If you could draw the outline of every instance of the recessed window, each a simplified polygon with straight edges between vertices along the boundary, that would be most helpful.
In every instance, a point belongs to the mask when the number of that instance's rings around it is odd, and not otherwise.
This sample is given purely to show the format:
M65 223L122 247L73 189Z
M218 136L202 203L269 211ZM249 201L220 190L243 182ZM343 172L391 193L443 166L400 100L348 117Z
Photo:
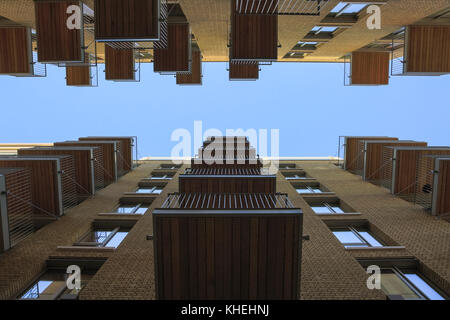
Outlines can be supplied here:
M335 228L331 228L332 232L341 243L347 248L354 247L352 248L359 247L383 247L383 244L374 237L366 228L361 227L357 227L347 226L349 227Z
M153 186L155 187L139 187L136 191L136 193L145 194L161 194L163 190L163 187L157 186Z
M308 186L304 186L302 187L296 188L296 189L299 194L303 194L308 193L308 194L315 193L323 193L323 191L318 187L316 187L312 186L313 187Z
M318 206L311 206L312 210L317 214L343 214L344 212L340 207L332 204L324 203L322 205Z
M313 34L317 35L321 33L331 33L335 32L338 28L339 27L320 26L316 26L312 28L311 33L315 33Z
M388 297L400 297L406 300L445 300L445 298L420 274L417 271L409 269L402 269L395 267L382 269L381 278L381 288Z
M123 240L128 234L128 229L121 228L117 227L118 228L94 228L81 238L79 242L75 243L74 246L80 246L103 247L108 247L117 248Z
M121 205L116 209L116 213L123 214L143 214L148 210L148 206L147 205L139 204L134 204L130 205Z
M182 165L168 164L161 164L159 169L170 170L176 170L180 168L181 166Z
M66 279L67 275L63 273L56 272L52 272L48 271L43 275L28 288L25 293L20 296L19 295L19 299L26 300L56 300L64 298L64 296L77 296L81 290L85 287L88 282L92 277L92 275L81 274L81 289L75 289L71 290L67 288L66 283Z
M174 174L161 174L153 173L149 178L149 179L154 180L171 180L173 178Z
M294 163L280 163L279 165L279 169L296 169L296 164Z
M329 13L333 13L335 17L337 17L343 14L353 14L351 15L357 14L363 10L368 4L366 3L357 3L339 2Z

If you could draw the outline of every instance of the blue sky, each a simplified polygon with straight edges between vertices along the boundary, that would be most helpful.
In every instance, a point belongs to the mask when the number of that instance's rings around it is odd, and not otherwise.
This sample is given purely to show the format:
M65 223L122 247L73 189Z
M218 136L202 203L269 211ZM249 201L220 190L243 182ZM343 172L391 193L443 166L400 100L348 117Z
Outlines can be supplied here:
M65 86L65 69L49 65L47 78L28 78L0 77L1 107L0 142L50 142L76 139L80 136L97 135L137 135L139 139L139 156L168 156L176 143L171 141L171 133L179 127L193 132L194 120L203 120L203 129L216 128L224 131L228 129L280 129L280 156L334 156L337 152L338 135L382 135L397 136L402 139L428 141L430 145L450 145L450 76L434 77L391 77L389 86L373 87L343 87L343 65L327 63L276 63L271 66L263 66L258 82L229 82L225 63L203 63L204 86L176 86L174 77L155 74L151 64L142 65L141 83L117 83L104 80L103 65L99 66L99 88L74 88Z

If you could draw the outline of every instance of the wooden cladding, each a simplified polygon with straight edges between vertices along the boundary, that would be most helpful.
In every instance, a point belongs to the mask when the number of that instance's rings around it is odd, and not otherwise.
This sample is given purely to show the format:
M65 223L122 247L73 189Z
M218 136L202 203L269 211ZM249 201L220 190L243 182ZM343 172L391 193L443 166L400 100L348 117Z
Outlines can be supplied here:
M154 49L154 72L191 72L191 67L190 55L191 49L191 37L189 25L188 23L168 23L168 49Z
M259 77L259 66L258 62L250 63L234 63L230 62L229 67L229 80L257 80Z
M450 160L441 159L439 162L439 176L438 180L437 189L433 192L437 192L436 199L435 208L433 208L434 214L441 215L448 215L450 212Z
M116 181L118 172L117 167L117 154L116 156L117 148L117 142L113 141L67 141L65 142L55 142L54 145L55 147L62 146L70 146L74 147L78 146L98 147L101 148L103 157L101 162L97 158L96 162L100 168L102 172L105 186Z
M160 0L95 0L95 36L96 40L159 40L159 12Z
M244 177L228 176L202 177L203 176L194 177L181 175L179 178L179 192L182 193L257 193L272 194L276 192L276 176L271 176Z
M133 165L133 147L134 137L80 137L78 141L102 141L100 140L107 141L116 141L119 143L118 152L119 150L119 155L117 160L120 174L118 175L122 175L132 170Z
M438 148L434 147L426 148L405 148L394 148L394 168L392 174L393 181L391 190L392 194L408 197L411 195L415 194L417 165L421 155L450 155L450 148Z
M189 73L177 73L176 78L176 83L179 85L196 85L194 84L201 85L202 83L202 69L201 52L195 49L192 53L192 59L191 72Z
M99 155L94 153L98 148L82 147L56 147L52 148L38 148L18 149L18 156L33 155L35 156L40 155L69 155L73 157L74 161L77 193L80 201L85 199L87 197L94 194L96 189L95 182L95 167L94 158Z
M427 147L427 142L405 141L389 141L391 142L383 141L359 141L365 144L364 148L365 150L364 161L363 180L377 180L382 179L383 155L383 148L387 146L420 146Z
M31 74L31 45L30 32L29 28L23 27L0 27L0 74Z
M238 14L236 8L236 1L230 0L232 9L231 26L231 42L230 59L258 60L277 60L278 38L278 16L276 11L274 14Z
M105 45L105 76L106 80L131 81L135 80L135 66L134 53L133 49L117 49L113 48L108 45Z
M406 72L413 73L450 73L450 25L435 25L431 26L419 25L412 25L408 27L406 51Z
M157 286L157 299L297 299L299 290L299 274L301 251L301 215L286 215L281 212L269 216L265 215L239 213L233 216L215 215L202 216L190 215L168 215L161 210L163 214L154 214L155 238L154 242L155 250Z
M362 156L358 151L358 146L359 140L398 140L398 138L382 137L374 137L354 136L345 137L345 156L344 169L347 170L352 171L356 169L358 158Z
M77 204L76 191L74 180L74 174L73 159L69 156L59 156L57 157L0 157L0 167L15 168L27 168L31 170L32 192L32 202L35 206L33 210L35 216L44 216L48 217L49 215L60 216L64 214L64 209ZM65 171L65 176L61 173Z
M353 52L351 62L351 85L387 85L389 82L389 74L390 52Z
M91 78L91 69L89 65L85 66L66 66L66 85L69 86L91 86L92 83Z
M31 180L31 173L29 169L10 169L0 168L0 253L9 249L24 239L34 231L33 216L33 209L30 203L32 203Z
M82 6L81 1L35 1L36 29L37 33L38 51L38 62L50 62L54 63L61 62L84 62L84 53L82 47L84 46L83 37L81 30L75 28L70 30L67 26L67 21L71 15L66 12L70 5Z

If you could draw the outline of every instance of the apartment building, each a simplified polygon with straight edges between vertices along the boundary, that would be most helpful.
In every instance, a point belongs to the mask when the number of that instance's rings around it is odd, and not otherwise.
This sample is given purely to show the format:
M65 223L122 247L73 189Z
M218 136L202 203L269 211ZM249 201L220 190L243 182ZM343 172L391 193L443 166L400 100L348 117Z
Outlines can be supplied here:
M449 162L447 150L442 147L409 146L413 142L384 137L343 137L340 147L344 149L344 160L281 159L277 174L269 172L267 166L255 153L247 138L235 137L224 143L219 136L206 139L197 156L190 161L176 164L169 159L134 161L131 170L78 204L65 210L63 215L28 233L5 233L5 217L28 217L26 227L33 224L31 179L33 169L0 169L2 238L14 242L0 254L0 299L142 299L146 300L199 299L281 299L285 300L332 299L380 300L393 299L432 300L448 299L450 291L449 219ZM403 162L417 163L414 173L401 173L401 177L414 176L417 195L412 202L371 179L365 179L347 169L362 156L366 167L379 165L374 171L385 169L393 159L379 160L384 154L376 149L391 150L394 141L398 141L398 150L414 150L402 155ZM68 276L67 267L73 265L81 267L81 289L68 289L66 282ZM376 265L381 273L381 289L370 289L367 283L372 274L366 271ZM106 141L119 141L120 137L92 137ZM398 162L396 172L406 165ZM363 146L362 151L353 151L355 146ZM369 148L368 141L380 145ZM15 207L4 206L10 203L15 199ZM93 140L94 148L98 148L98 140ZM61 147L54 147L58 153Z
M178 85L203 85L202 62L225 62L230 81L253 81L259 79L265 68L277 62L325 62L344 64L344 85L387 85L391 76L436 76L450 73L450 0L379 0L375 1L337 0L207 0L86 0L82 1L20 0L14 1L0 0L0 74L22 77L46 77L49 64L66 69L66 86L96 87L103 76L98 67L104 64L105 80L119 82L139 82L143 75L141 64L152 63L154 72L164 75L173 75Z

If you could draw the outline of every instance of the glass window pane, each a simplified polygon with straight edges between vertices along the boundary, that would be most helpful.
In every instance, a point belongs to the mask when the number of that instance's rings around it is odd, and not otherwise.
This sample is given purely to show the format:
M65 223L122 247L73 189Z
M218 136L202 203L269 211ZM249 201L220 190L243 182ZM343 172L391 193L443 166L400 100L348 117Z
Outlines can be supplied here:
M332 13L336 13L343 9L347 4L346 2L341 2L337 4L331 11Z
M21 298L22 299L38 299L43 292L54 282L50 281L40 280L31 287Z
M136 190L136 193L142 193L140 194L147 193L151 193L152 189L142 188L140 188Z
M344 212L340 207L336 206L332 206L333 211L336 213L344 213Z
M428 299L433 300L446 300L440 295L429 285L418 275L414 273L404 273L405 277L415 285Z
M364 242L359 239L353 232L349 231L333 231L333 233L339 241L343 244L355 243L356 244L364 244Z
M124 206L123 204L122 206L118 207L116 211L118 213L124 214L128 214L133 213L133 211L136 207L137 206L128 205Z
M99 244L104 242L108 236L113 232L111 231L93 231L92 234L93 236L92 241L88 241L91 242L95 242L99 243Z
M314 193L322 193L322 191L318 188L311 188Z
M309 189L305 188L299 188L297 189L296 189L298 193L311 193L313 192Z
M358 231L359 234L373 247L382 247L383 245L374 238L369 232L365 231Z
M383 272L381 275L381 287L383 291L386 295L398 295L402 296L405 300L421 300L421 297L416 294L406 283L393 272L386 272L388 273Z
M152 193L155 194L161 194L163 190L163 189L158 187L157 189L156 187L155 191L154 189Z
M354 13L358 13L368 5L366 4L352 4L344 10L343 13L354 14Z
M146 206L142 206L136 210L135 214L144 214L148 209L148 207Z
M314 212L317 213L324 213L331 214L331 212L329 208L325 206L313 206L315 207L311 207Z
M333 32L337 30L337 27L322 27L321 33L322 32Z
M126 236L127 236L128 232L117 232L106 245L106 247L110 247L117 248Z

